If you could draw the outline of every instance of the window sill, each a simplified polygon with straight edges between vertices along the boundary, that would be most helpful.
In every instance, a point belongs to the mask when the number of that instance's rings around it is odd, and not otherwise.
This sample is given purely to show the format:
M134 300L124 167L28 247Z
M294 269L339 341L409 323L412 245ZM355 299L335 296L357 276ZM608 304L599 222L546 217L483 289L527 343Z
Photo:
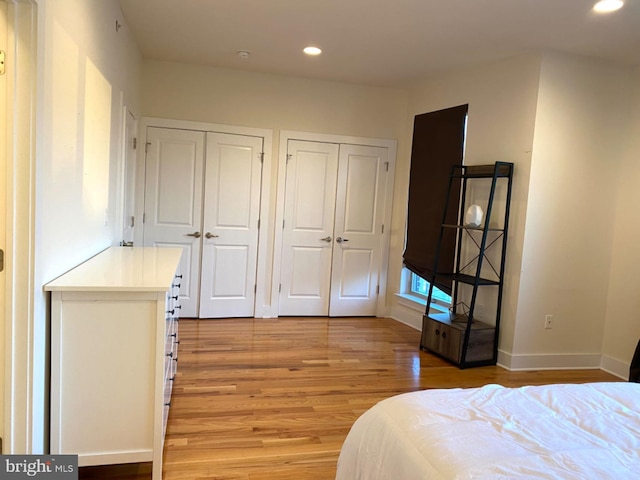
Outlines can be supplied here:
M409 294L397 293L396 294L398 304L411 309L424 313L426 305L426 300Z

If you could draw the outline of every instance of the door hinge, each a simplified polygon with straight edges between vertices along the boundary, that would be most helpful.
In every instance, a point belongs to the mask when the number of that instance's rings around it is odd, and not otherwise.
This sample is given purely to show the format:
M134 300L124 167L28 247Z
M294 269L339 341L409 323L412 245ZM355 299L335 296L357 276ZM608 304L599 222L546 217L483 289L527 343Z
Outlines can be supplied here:
M143 225L146 221L146 213L143 213L142 220Z
M135 218L136 217L132 216L130 218L130 227L134 227L135 223Z
M292 154L287 154L286 157L286 162L288 163L292 157Z
M281 282L279 285L279 293L281 293L282 287Z
M380 288L379 284L376 288L376 295L379 295L380 291Z
M384 234L384 224L382 224L381 227L381 234Z
M151 144L151 142L146 142L145 145L145 153L148 153L148 149Z
M0 75L4 75L5 73L5 67L6 55L5 51L1 50L0 51Z
M133 139L133 148L134 150L137 149L137 139L135 136Z
M257 292L257 284L255 284L254 287L254 294L258 293Z
M265 156L264 152L262 152L259 154L259 158L262 164L264 161L264 156Z
M285 227L285 220L283 220L282 227L283 231Z
M257 229L260 229L260 225L261 223L259 218L257 221Z
M385 162L385 167L387 173L389 170L389 162Z

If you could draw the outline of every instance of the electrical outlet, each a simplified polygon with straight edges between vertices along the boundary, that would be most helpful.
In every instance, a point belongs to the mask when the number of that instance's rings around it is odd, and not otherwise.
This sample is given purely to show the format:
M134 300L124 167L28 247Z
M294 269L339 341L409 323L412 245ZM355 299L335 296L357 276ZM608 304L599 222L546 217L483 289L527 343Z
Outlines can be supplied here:
M548 314L548 315L545 316L544 327L546 329L551 329L552 327L553 315Z

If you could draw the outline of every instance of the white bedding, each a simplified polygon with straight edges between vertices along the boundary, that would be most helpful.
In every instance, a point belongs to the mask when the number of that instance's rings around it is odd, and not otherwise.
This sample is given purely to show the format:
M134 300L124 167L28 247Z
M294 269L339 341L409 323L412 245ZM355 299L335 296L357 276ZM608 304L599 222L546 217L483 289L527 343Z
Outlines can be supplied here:
M363 414L354 424L343 445L338 463L336 480L499 479L531 478L600 480L605 479L640 479L640 384L620 382L565 385L532 386L511 389L493 385L470 389L429 390L404 394L384 400Z

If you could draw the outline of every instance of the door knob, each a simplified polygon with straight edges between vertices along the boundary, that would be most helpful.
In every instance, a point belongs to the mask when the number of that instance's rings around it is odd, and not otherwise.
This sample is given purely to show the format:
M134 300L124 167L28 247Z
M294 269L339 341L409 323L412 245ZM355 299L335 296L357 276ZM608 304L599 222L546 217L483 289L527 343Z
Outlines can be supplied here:
M206 232L205 237L208 239L213 238L217 238L220 236L218 235L209 233L211 232Z
M326 236L328 237L325 237L319 240L326 242L330 242L332 241L332 237L330 236Z
M196 232L188 234L185 235L189 236L194 237L196 238L200 238L201 237L201 233L197 231Z
M350 241L348 239L340 237L337 237L336 240L336 242L341 243Z

